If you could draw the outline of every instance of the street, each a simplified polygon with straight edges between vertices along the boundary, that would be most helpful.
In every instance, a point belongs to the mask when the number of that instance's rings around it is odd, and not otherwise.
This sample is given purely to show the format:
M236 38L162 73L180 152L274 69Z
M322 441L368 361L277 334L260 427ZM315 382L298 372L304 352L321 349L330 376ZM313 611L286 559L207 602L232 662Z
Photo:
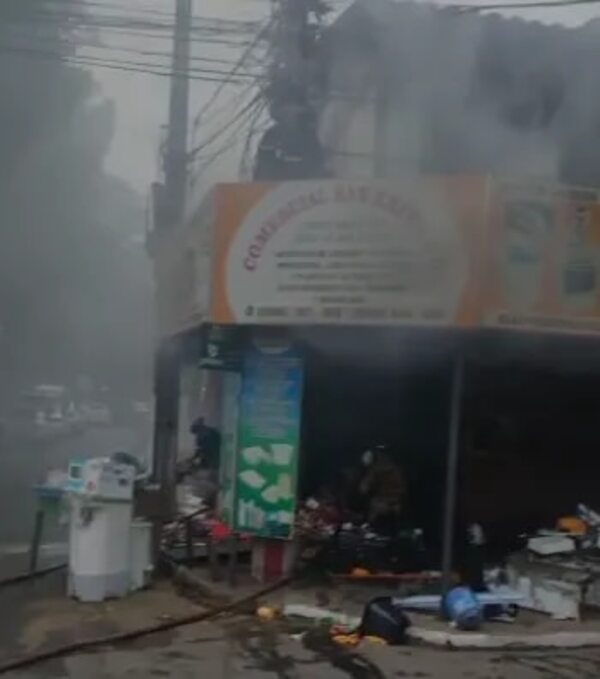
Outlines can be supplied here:
M462 652L416 647L383 647L364 642L358 651L335 646L320 634L311 633L298 640L269 624L262 625L249 618L238 618L212 623L203 623L181 629L172 634L156 635L136 643L98 653L91 653L53 661L8 676L35 679L46 676L93 679L163 677L182 679L204 676L213 679L241 677L259 679L273 677L284 679L379 679L395 677L429 679L596 679L600 674L600 649L566 651Z
M261 624L251 617L236 617L180 628L169 634L157 634L114 648L53 660L6 676L27 678L52 677L103 679L113 678L172 677L183 679L200 676L233 678L240 677L295 679L324 679L348 677L355 679L382 679L387 677L464 679L597 679L600 675L600 649L493 652L451 651L415 646L395 648L378 646L365 642L356 651L337 646L321 634L309 633L299 638L277 624ZM48 444L14 441L7 442L1 459L0 478L4 517L0 530L0 563L5 576L22 570L35 504L31 486L42 478L47 468L65 466L70 457L100 455L123 449L143 454L147 439L139 428L91 428L81 435ZM0 605L14 611L15 615L0 626L3 638L12 638L21 623L18 612L23 609L23 601L39 598L46 586L39 585L36 591L10 588L0 593ZM41 648L53 648L66 641L53 635L42 634ZM3 660L25 653L26 649L4 646ZM46 540L61 539L60 532L50 530ZM139 626L148 623L147 616L140 615ZM94 632L100 634L112 631L107 629Z

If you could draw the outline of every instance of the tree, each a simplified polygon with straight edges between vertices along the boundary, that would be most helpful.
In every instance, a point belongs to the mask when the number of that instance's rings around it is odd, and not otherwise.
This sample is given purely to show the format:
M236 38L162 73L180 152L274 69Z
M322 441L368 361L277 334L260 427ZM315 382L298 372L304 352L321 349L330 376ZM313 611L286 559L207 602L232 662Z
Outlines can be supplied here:
M124 378L123 367L135 362L136 382L141 379L150 345L149 277L140 237L143 233L143 212L139 198L128 186L103 171L103 164L115 127L114 105L101 97L90 72L67 61L75 48L77 26L73 19L81 16L82 6L78 0L62 0L53 4L36 0L2 0L0 7L0 355L14 385L45 379L67 382L83 372L103 381L113 363ZM40 43L44 49L33 52Z

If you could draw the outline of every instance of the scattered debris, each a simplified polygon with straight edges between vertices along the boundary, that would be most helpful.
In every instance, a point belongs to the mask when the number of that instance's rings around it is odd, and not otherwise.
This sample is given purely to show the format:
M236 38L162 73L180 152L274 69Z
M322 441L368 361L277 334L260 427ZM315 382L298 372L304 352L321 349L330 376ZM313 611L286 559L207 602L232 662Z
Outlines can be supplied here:
M260 620L265 621L271 621L280 616L280 610L272 606L260 605L257 610L256 613Z
M304 604L287 604L283 610L283 615L287 617L294 617L307 618L317 623L327 623L331 625L336 624L353 629L358 628L361 622L360 618L342 613Z
M521 594L523 599L521 605L525 608L551 615L554 619L563 620L580 620L580 608L584 598L584 591L590 580L590 574L585 570L564 560L564 557L559 557L552 561L540 558L532 558L522 554L510 556L508 571L511 584Z
M380 597L373 600L366 606L359 630L361 636L376 638L393 645L404 644L406 640L406 630L410 627L411 623L409 619L399 606L395 603L391 597Z
M349 634L341 634L332 636L332 640L336 643L340 645L346 646L355 647L360 643L361 639L360 635L357 633L353 633Z
M488 592L477 593L476 596L482 606L500 606L519 605L524 602L524 596L518 591L509 587L499 586ZM416 595L408 597L393 599L396 604L407 610L415 610L435 612L441 610L441 595L436 594L432 595Z
M449 591L444 600L444 608L448 617L457 628L466 631L474 631L480 628L483 618L483 606L473 591L467 587L456 587Z
M576 546L574 540L564 535L558 533L551 535L541 535L529 539L527 545L528 550L536 554L544 556L559 554L571 553L576 550Z
M568 516L559 518L557 522L556 529L562 533L574 536L581 537L585 535L588 529L588 525L582 518Z

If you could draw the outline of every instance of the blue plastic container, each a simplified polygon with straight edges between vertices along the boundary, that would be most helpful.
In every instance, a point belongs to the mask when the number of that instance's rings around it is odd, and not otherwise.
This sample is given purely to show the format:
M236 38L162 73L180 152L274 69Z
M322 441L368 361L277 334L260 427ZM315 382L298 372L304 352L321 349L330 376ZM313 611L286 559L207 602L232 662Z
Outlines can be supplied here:
M467 631L472 631L478 629L482 623L483 615L483 609L478 599L471 589L467 587L456 587L447 594L445 601L445 611L448 618L456 624L457 628Z

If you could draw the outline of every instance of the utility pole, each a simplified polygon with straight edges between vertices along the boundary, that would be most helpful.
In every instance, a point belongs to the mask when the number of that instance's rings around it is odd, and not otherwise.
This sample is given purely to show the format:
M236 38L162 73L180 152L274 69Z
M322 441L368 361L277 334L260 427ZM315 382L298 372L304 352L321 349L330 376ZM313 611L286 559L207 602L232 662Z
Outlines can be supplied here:
M192 0L176 0L175 29L173 47L168 129L164 160L165 174L165 218L169 222L163 226L174 227L180 225L183 220L185 210L188 160L187 155L189 100L190 35L192 19Z
M188 132L190 40L192 12L192 0L174 0L176 4L167 138L163 154L164 184L153 184L155 236L159 237L168 230L182 226L185 216L188 158L187 150ZM176 337L162 340L156 352L154 370L155 412L153 466L153 478L160 489L161 500L157 515L164 520L173 514L175 502L177 443L179 408L180 348ZM163 299L158 300L158 315L162 312ZM159 291L162 286L158 278Z
M273 56L266 93L272 125L268 128L259 143L254 172L254 180L284 180L313 178L323 176L325 171L324 153L318 138L316 112L314 108L314 64L319 47L317 38L322 18L328 9L322 0L276 0L274 7L275 28L272 32Z
M286 66L290 79L297 82L302 87L306 87L306 72L304 46L307 40L306 35L308 24L309 4L304 0L281 0L279 9L281 16L279 27L279 33L278 48L281 60Z

